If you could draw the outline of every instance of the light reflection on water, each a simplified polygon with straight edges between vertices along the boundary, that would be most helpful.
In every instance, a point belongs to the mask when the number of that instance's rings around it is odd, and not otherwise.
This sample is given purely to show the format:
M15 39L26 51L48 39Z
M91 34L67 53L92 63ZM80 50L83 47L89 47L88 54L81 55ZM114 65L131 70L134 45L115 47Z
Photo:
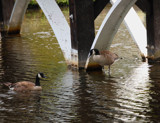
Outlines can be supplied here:
M160 119L160 102L159 98L160 94L160 88L159 79L160 72L159 65L150 65L141 62L138 50L123 24L121 25L111 47L111 51L118 53L119 56L123 58L114 64L111 68L111 73L114 78L108 78L107 72L107 68L105 68L105 72L96 72L74 71L67 69L63 56L55 37L48 23L45 19L41 11L37 13L33 13L34 16L30 16L30 11L26 16L23 26L21 37L10 37L5 39L1 42L0 61L0 82L15 82L23 80L34 81L36 73L40 71L46 73L47 79L40 81L43 88L43 92L22 93L18 93L4 89L0 84L0 122L40 122L44 123L53 122L77 122L81 123L92 122L158 122Z

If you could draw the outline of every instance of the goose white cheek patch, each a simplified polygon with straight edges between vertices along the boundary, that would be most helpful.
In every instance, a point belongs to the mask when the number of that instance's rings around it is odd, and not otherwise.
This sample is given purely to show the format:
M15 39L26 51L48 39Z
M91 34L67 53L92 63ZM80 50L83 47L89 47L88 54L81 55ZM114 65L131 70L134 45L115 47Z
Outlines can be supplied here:
M38 74L38 78L42 78L40 74Z

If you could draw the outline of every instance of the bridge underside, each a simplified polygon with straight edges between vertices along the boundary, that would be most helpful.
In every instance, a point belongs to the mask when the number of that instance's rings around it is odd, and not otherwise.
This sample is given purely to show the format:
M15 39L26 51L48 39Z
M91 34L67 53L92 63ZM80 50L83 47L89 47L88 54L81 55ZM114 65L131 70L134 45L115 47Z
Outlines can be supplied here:
M160 59L160 37L159 33L160 29L160 1L158 0L111 0L111 2L113 5L110 10L107 14L101 26L97 35L95 36L94 20L108 3L110 0L96 0L94 3L93 0L69 0L70 22L70 28L60 9L55 1L56 0L37 0L41 8L45 14L54 32L62 50L65 58L68 64L74 67L78 67L79 69L84 68L88 69L89 67L94 68L94 66L101 69L101 67L93 62L92 59L87 59L89 52L91 48L98 48L99 50L108 49L112 42L112 40L118 29L120 24L124 20L134 40L137 44L142 54L141 55L148 58L149 62L156 61ZM0 30L3 34L7 32L7 34L20 33L20 30L24 15L28 5L29 0L16 0L15 2L11 0L0 0ZM146 13L147 36L146 34L146 30L140 21L134 10L130 9L135 3L140 9ZM138 34L133 27L134 24L135 24L141 34L139 37ZM134 16L134 23L132 22L131 23L130 16ZM126 18L123 17L127 14ZM5 12L7 7L7 13Z

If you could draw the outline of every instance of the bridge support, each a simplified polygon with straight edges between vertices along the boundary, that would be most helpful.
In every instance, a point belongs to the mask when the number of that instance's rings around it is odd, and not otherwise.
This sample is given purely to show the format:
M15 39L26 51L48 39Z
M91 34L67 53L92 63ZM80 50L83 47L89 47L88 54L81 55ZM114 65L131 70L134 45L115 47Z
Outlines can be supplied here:
M124 19L125 24L130 34L137 45L141 53L142 59L144 61L146 61L147 53L147 36L146 27L145 29L144 25L139 17L133 7L129 10L129 11ZM115 0L111 0L111 3L113 4L117 1Z
M71 34L71 39L72 43L71 44L72 48L72 52L71 57L72 61L74 61L72 65L80 69L85 67L86 59L87 61L88 53L89 51L95 36L94 27L94 15L93 0L69 0L70 12L70 16Z
M7 30L8 25L9 21L12 11L14 4L14 0L0 0L0 31L2 34L6 34L5 33Z
M160 1L158 0L138 0L136 3L139 8L144 12L146 13L146 18L147 34L147 41L148 57L148 62L155 62L160 61Z
M109 49L109 48L114 37L121 23L126 15L130 9L135 3L138 0L117 0L116 3L115 3L107 14L96 36L92 45L91 49L96 48L100 50L102 50ZM92 58L91 58L87 60L86 65L86 69L95 69L99 68L99 64L98 66L95 62L94 63Z
M14 8L13 8L11 16L9 22L8 29L7 32L8 30L8 34L19 34L20 32L22 22L27 8L30 1L31 0L16 0L15 5L14 3Z
M71 60L71 41L70 32L70 28L62 12L57 4L55 0L37 0L38 3L44 13L50 24L54 32L58 42L64 55L64 57L67 63L70 64Z
M159 62L160 60L160 1L158 0L153 0L151 4L152 5L151 10L147 12L147 18L146 22L147 21L148 37L148 54L149 62L154 62L158 60Z

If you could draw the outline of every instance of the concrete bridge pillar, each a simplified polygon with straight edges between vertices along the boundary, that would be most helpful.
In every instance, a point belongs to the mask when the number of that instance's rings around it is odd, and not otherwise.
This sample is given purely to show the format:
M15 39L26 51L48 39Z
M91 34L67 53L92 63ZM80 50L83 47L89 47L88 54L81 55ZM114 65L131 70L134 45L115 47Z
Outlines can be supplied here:
M100 28L96 36L92 45L91 49L96 48L100 50L102 50L109 49L109 48L116 33L121 23L124 19L124 18L130 9L135 3L138 0L117 0L113 5L110 10L107 14L103 22L102 23ZM88 59L85 66L87 70L94 69L99 69L99 65L98 65L94 62L92 58ZM113 2L116 0L110 0ZM136 21L135 23L138 21L134 20ZM133 28L132 25L131 28ZM131 32L132 34L132 31Z
M14 4L14 0L0 0L0 31L3 35L7 30L7 29L9 21L12 11Z
M8 30L8 34L19 34L20 32L22 22L27 8L30 1L31 0L16 0L14 6L13 11L12 9L12 14L11 14L9 22L7 32Z
M155 62L160 61L160 1L158 0L138 0L136 3L139 8L144 12L146 13L146 19L147 35L147 41L148 57L148 62Z
M70 32L70 28L61 10L57 4L55 0L37 0L38 3L44 13L50 24L54 32L61 49L63 53L65 59L68 65L72 64L71 63L71 41Z
M69 0L70 13L70 17L71 35L71 44L72 48L71 55L72 66L80 69L85 67L86 59L87 61L88 53L89 51L95 36L94 21L94 11L93 4L94 6L93 0Z
M159 62L160 60L160 1L158 0L153 0L151 3L151 10L146 13L147 18L146 22L147 20L148 38L148 54L149 62L154 62L158 60Z

